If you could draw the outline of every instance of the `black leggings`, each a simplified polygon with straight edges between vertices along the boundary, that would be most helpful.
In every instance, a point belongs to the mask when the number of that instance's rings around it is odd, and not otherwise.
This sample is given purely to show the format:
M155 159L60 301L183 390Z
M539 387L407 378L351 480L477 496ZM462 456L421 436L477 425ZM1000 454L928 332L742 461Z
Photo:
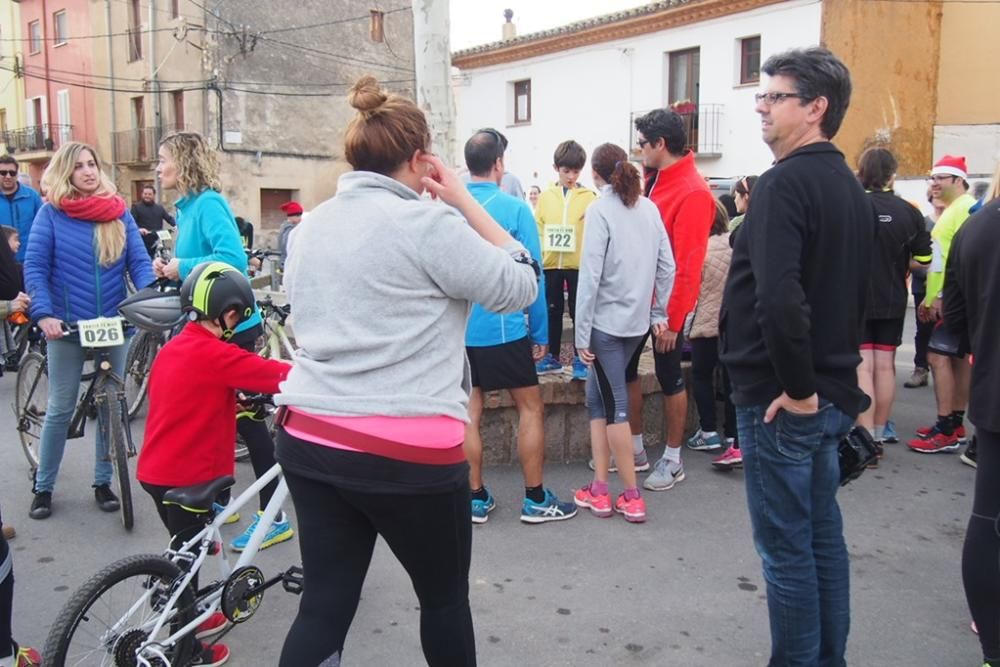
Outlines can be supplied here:
M177 505L164 505L162 501L165 493L174 487L152 485L144 482L140 482L141 486L153 499L158 515L171 537L170 546L176 549L181 547L183 543L199 532L208 521L209 514L199 514L188 511ZM198 578L197 573L190 584L196 591L198 587Z
M962 572L967 601L978 630L985 661L1000 665L1000 434L977 428L977 466L974 502L963 549Z
M714 432L718 431L717 424L715 371L719 365L719 338L691 338L692 354L693 392L699 415L700 427L703 432ZM731 392L728 376L724 367L721 368L724 399L724 436L736 438L736 423L735 410L730 397Z
M271 469L276 462L274 454L274 444L266 423L256 416L242 416L237 419L237 430L247 447L255 477L259 479ZM229 341L246 350L253 352L256 341L263 333L263 328L258 326L236 334ZM275 479L260 490L259 497L259 506L262 511L269 502L278 484L279 480ZM228 490L219 499L226 503L229 498Z
M558 360L560 356L563 330L563 317L564 309L567 305L571 320L575 322L576 297L579 271L575 269L548 269L544 271L546 284L546 296L548 311L549 353ZM564 281L568 288L568 305L564 297L563 286Z
M430 667L472 667L476 664L475 643L469 599L468 579L471 556L471 506L468 486L463 486L450 493L409 495L365 493L347 490L285 471L285 477L295 506L305 582L298 614L283 645L280 667L312 667L337 663L356 610L377 537L381 535L409 574L420 604L420 633L424 657Z
M0 658L6 658L12 655L12 608L14 579L12 564L7 561L12 555L6 540L0 531ZM0 519L0 527L2 527L2 519Z

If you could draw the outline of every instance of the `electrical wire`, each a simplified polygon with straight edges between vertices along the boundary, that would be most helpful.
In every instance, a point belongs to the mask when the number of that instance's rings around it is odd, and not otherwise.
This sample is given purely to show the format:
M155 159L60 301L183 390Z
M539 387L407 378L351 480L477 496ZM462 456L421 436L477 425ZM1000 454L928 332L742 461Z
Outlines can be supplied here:
M375 61L366 60L320 50L268 37L262 37L261 40L277 45L302 51L308 53L322 56L339 61L345 61L349 64L356 63L384 69L390 69L410 73L413 69L394 65L379 63Z
M264 30L257 32L260 36L299 30L304 30L363 20L370 20L371 14L323 22L309 25ZM383 12L383 15L386 15L411 9L410 5Z

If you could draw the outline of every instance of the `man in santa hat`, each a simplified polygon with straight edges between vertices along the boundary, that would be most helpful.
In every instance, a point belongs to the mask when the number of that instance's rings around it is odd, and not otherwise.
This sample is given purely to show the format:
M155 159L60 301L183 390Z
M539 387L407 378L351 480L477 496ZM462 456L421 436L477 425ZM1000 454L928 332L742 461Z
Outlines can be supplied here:
M966 356L969 351L969 340L942 327L942 295L945 270L952 239L968 218L970 209L977 201L969 194L968 171L964 156L945 155L933 166L928 180L933 198L940 199L947 206L939 218L931 234L933 256L926 280L926 295L924 301L917 305L920 320L936 323L928 348L928 360L933 374L937 408L937 419L935 424L917 429L917 437L908 443L909 448L921 453L955 452L965 439L964 416L968 401L971 371Z
M289 235L302 220L303 208L300 203L293 201L288 201L280 207L287 217L286 221L281 226L279 230L278 243L278 248L281 254L280 261L281 269L283 272L287 257Z

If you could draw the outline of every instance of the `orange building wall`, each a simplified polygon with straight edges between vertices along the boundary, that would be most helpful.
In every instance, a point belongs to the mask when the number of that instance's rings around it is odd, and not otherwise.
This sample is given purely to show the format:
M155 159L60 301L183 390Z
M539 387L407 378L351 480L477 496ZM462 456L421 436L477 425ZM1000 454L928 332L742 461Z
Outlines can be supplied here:
M946 0L943 5L938 93L937 98L937 125L968 125L1000 123L1000 77L997 73L997 65L1000 61L1000 39L997 34L1000 24L1000 3L953 3Z
M822 39L824 44L842 58L851 71L853 87L852 102L841 130L835 140L853 166L866 146L877 144L889 147L899 160L899 177L924 175L932 162L933 137L938 98L938 63L941 39L941 0L902 2L873 2L869 0L823 0Z

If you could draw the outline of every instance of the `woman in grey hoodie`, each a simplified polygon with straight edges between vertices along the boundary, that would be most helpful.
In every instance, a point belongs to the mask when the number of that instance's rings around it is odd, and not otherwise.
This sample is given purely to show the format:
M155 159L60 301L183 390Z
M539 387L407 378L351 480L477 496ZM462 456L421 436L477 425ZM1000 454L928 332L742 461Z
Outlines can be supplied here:
M297 231L285 278L300 351L276 401L285 407L277 450L300 522L302 561L308 586L283 648L280 666L339 665L345 637L354 615L377 535L382 536L411 577L420 605L422 648L428 665L468 666L477 661L467 584L472 549L468 467L462 450L470 384L463 337L471 301L503 313L524 309L536 298L538 268L526 250L486 213L455 174L430 152L430 135L424 115L411 100L383 92L370 75L356 82L347 99L358 112L345 132L345 157L355 170L340 177L336 195L312 211Z

